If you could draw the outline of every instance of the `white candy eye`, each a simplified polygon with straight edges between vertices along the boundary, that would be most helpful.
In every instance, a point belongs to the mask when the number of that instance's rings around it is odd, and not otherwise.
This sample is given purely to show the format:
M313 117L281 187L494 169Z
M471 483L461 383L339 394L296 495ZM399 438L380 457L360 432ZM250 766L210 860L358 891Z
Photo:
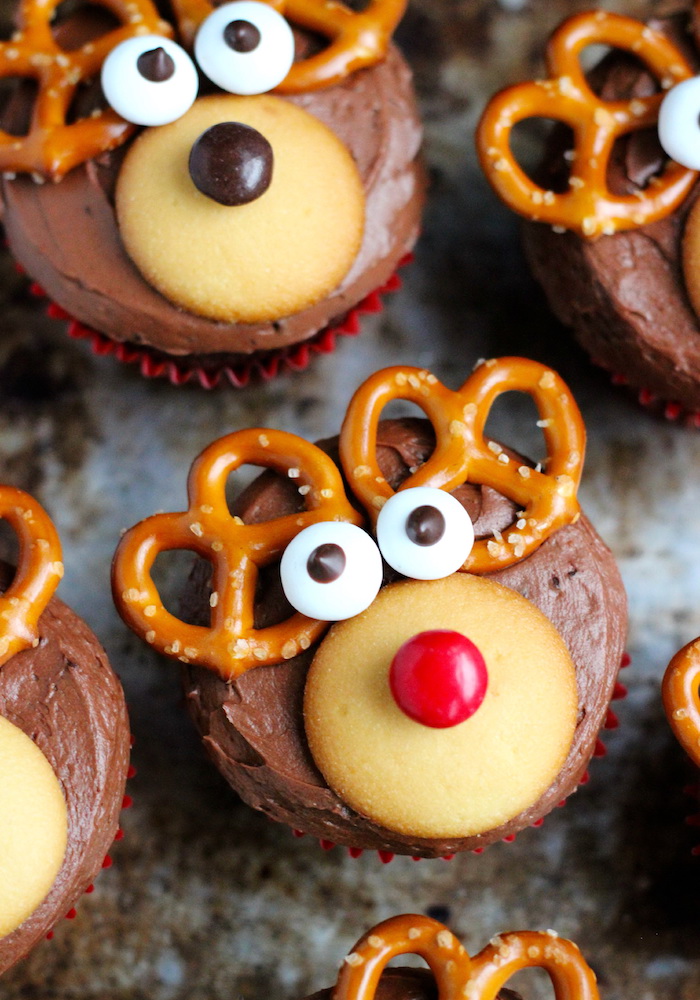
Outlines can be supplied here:
M668 92L660 106L658 124L658 132L660 143L668 156L683 166L695 170L700 170L700 76L696 76L675 86Z
M371 536L360 528L348 522L319 522L301 531L286 548L280 566L282 584L286 597L295 609L308 617L325 621L338 621L355 616L371 605L382 583L382 561L378 548Z
M240 95L260 94L273 89L287 76L294 60L294 38L291 28L285 18L272 7L256 0L237 0L217 8L202 24L196 37L194 49L196 59L200 67L210 80L226 91Z
M196 99L199 83L197 71L189 55L178 45L166 37L147 35L131 38L121 43L110 52L103 65L101 80L103 92L111 107L127 121L144 126L159 126L175 121L187 112Z
M466 510L454 496L442 490L429 487L416 487L397 492L387 501L380 512L376 527L378 545L385 560L398 572L406 576L423 580L438 579L453 574L463 565L473 546L474 534L472 522Z

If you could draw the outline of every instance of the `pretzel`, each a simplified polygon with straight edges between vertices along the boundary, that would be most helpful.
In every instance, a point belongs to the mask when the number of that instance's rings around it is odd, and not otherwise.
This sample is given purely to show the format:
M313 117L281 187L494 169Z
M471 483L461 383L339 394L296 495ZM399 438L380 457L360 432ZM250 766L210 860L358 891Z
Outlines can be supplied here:
M317 640L329 625L297 613L280 624L259 629L254 628L254 601L258 570L278 558L290 540L304 528L319 521L339 520L361 525L362 519L346 498L339 469L329 457L317 447L287 432L250 428L225 436L208 447L194 462L188 480L189 507L185 512L159 514L146 519L125 534L115 554L112 576L113 595L125 623L162 653L186 663L195 662L218 673L225 680L232 680L254 667L276 663L294 656ZM210 627L186 624L165 609L150 572L158 553L187 548L212 562L214 570ZM307 510L258 524L247 524L230 515L224 491L229 474L246 463L271 468L293 480L306 500Z
M448 390L428 371L407 367L392 367L376 373L361 386L350 403L340 436L341 461L350 487L367 511L374 525L383 505L395 492L381 475L376 456L377 427L382 408L394 398L416 403L432 421L437 440L435 450L428 460L401 484L400 490L416 486L431 486L450 491L467 482L489 486L519 504L518 521L498 538L477 540L462 569L476 574L507 567L531 554L550 534L581 516L576 494L580 479L585 447L585 432L579 411L566 385L553 371L533 361L512 357L483 362L458 391ZM508 456L498 444L484 438L483 430L491 407L498 396L512 389L530 394L537 406L547 449L546 472L533 469Z
M500 989L514 974L525 968L542 968L550 975L556 1000L598 1000L599 995L594 974L574 943L560 938L553 932L520 931L499 935L472 960L458 940L444 925L428 917L408 914L391 918L379 924L361 938L344 961L333 994L333 1000L373 1000L382 971L392 958L405 954L417 954L426 961L436 980L439 1000L495 1000Z
M643 225L669 215L685 199L698 174L671 161L647 189L629 195L615 195L607 188L607 166L616 140L628 133L655 125L663 93L624 101L602 101L589 87L580 64L580 52L591 44L604 44L630 52L642 60L664 90L694 75L693 70L681 51L659 32L634 20L600 11L570 17L552 36L547 51L548 79L520 84L500 92L489 102L477 129L477 148L482 167L494 190L512 209L529 219L568 229L590 238ZM569 191L559 194L536 185L520 168L510 149L510 131L518 122L534 116L564 122L573 130L575 141Z
M67 125L67 116L79 85L98 77L105 57L120 42L135 35L151 33L172 35L172 28L160 19L151 0L92 0L120 19L121 26L73 50L64 50L53 36L50 22L62 0L21 0L18 16L18 30L10 41L0 44L0 77L15 77L36 79L39 90L32 114L30 129L26 136L16 136L0 130L0 170L7 172L29 172L40 178L60 179L73 167L119 145L126 140L134 129L111 109L100 110L88 117Z
M371 0L363 12L356 12L338 0L264 0L287 17L290 22L329 40L330 44L318 53L296 62L285 79L275 90L282 93L301 93L326 87L338 82L362 67L373 65L384 57L393 33L406 8L407 0ZM200 23L215 7L209 0L173 0L173 5L178 21L180 33L186 43L191 43Z
M663 680L662 693L664 706L668 720L678 740L696 765L700 766L700 638L687 645L674 656L667 669Z
M0 597L0 667L18 652L38 644L38 622L63 575L63 567L60 542L53 524L43 508L27 493L10 486L0 486L0 519L5 520L11 525L19 540L19 556L17 569L11 584Z

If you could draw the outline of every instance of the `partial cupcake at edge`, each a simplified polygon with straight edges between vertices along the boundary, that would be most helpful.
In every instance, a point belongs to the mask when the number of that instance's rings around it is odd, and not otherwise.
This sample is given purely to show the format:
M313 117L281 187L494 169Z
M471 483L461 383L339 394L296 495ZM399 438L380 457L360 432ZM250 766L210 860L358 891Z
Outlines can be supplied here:
M59 3L20 0L15 37L0 45L0 76L19 78L19 87L4 111L0 136L3 223L12 253L59 310L73 318L72 334L92 337L96 349L139 364L144 374L167 374L176 383L193 378L208 387L223 379L242 386L254 372L269 377L285 367L302 368L312 352L333 350L335 332L358 333L360 312L382 308L377 292L397 285L395 271L417 240L425 181L417 156L421 134L409 69L390 38L406 7L406 0L372 0L362 12L320 0L289 0L282 15L277 4L243 0L214 7L208 0L173 0L164 21L150 0L78 3L53 19Z
M563 381L547 367L515 357L482 363L459 390L449 390L425 369L389 367L364 382L350 403L340 436L315 446L287 432L256 428L224 436L199 455L189 475L187 511L151 516L127 532L114 555L113 593L122 617L152 648L182 662L187 703L210 757L245 801L292 828L357 852L373 848L383 856L439 857L483 847L537 824L583 781L615 694L626 634L626 596L613 557L580 510L576 495L584 457L585 433L577 406ZM483 434L492 402L511 389L531 396L536 406L548 455L538 466ZM190 549L201 557L184 592L180 619L165 609L150 571L159 553L175 549ZM229 511L224 493L230 473L246 463L267 468ZM383 408L394 399L413 402L429 419L379 420Z
M477 955L470 956L457 937L442 923L420 914L403 914L383 921L365 933L342 960L336 985L313 994L308 1000L428 1000L447 1000L451 997L462 996L469 1000L523 1000L522 996L506 986L516 974L530 968L545 970L552 985L554 1000L599 1000L596 977L575 943L560 937L554 930L498 933ZM417 955L427 963L429 969L410 967L388 967L388 962L409 955Z
M594 362L609 370L615 382L632 387L643 404L653 406L671 418L686 418L700 426L700 215L697 206L697 172L700 167L700 77L700 5L686 2L664 7L672 15L643 22L601 11L576 15L562 24L549 39L544 78L506 88L489 102L477 132L478 153L486 175L499 197L527 220L523 227L525 249L533 271L560 320L571 328ZM544 161L532 177L525 173L512 154L512 130L521 120L537 118L558 122ZM585 75L580 58L591 44L611 47L614 51L590 73Z
M87 625L53 594L63 574L60 543L51 520L34 499L18 489L0 486L0 518L10 524L19 539L18 570L0 563L0 886L0 975L23 957L65 917L74 915L74 908L103 866L117 831L129 764L130 734L122 690L98 641Z

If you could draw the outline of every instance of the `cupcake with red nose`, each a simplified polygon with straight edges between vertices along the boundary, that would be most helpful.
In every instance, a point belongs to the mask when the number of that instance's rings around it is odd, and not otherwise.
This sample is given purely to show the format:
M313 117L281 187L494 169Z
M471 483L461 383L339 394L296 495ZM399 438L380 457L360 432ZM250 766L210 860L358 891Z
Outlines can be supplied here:
M513 358L483 363L458 391L449 390L425 369L395 367L375 374L354 394L339 439L314 446L289 433L260 428L236 432L210 445L195 462L189 477L189 509L146 519L126 533L115 555L112 590L123 619L154 648L183 662L187 700L210 757L246 801L293 828L352 848L433 858L484 846L536 823L580 783L606 719L622 655L626 622L625 595L612 556L581 513L576 496L586 441L581 419L570 392L554 372L533 362ZM483 434L493 401L510 389L530 394L537 406L548 455L544 465L534 465ZM160 551L187 548L201 556L184 596L180 618L165 609L150 571ZM228 511L224 487L231 472L245 463L268 468ZM398 398L422 408L429 420L379 420L383 407Z
M97 639L83 621L53 595L63 574L60 542L48 515L31 497L16 488L0 486L0 517L12 526L20 544L17 570L0 563L0 850L0 975L24 956L66 916L75 916L74 907L102 867L117 830L128 769L130 737L122 689Z
M0 46L0 75L37 80L38 93L22 87L5 110L0 138L3 220L11 249L26 270L73 322L75 336L91 336L99 349L139 363L145 374L165 374L179 382L196 376L203 385L217 384L223 374L237 386L255 372L270 376L282 367L303 367L313 351L332 350L335 333L356 333L362 309L379 309L378 291L396 285L395 271L416 240L423 200L423 178L417 159L420 131L408 68L390 40L406 0L373 0L361 13L315 0L291 0L285 4L240 0L215 7L206 0L177 0L170 21L162 20L150 0L79 3L48 29L58 4L22 0L16 36Z

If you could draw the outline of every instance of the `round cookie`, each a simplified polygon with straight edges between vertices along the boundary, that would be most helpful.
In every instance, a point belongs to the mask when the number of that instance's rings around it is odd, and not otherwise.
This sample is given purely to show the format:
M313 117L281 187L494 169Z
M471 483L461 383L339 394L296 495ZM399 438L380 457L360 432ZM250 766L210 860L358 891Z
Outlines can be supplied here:
M46 897L63 862L67 839L67 817L65 801L57 778L45 757L31 739L6 719L0 717L0 800L5 815L12 817L12 822L0 825L0 939L19 927Z
M225 322L263 322L310 307L329 294L349 270L361 243L364 221L364 192L360 176L345 145L323 124L302 109L271 95L244 98L230 95L203 98L174 123L144 132L131 147L121 169L116 191L116 213L126 250L148 280L173 302L198 315ZM245 205L227 206L228 211L193 185L188 164L195 141L219 122L242 122L266 138L272 148L272 181L263 195Z
M307 677L304 700L305 730L312 756L331 788L355 810L391 830L433 838L469 836L508 822L547 790L565 761L576 727L577 703L575 670L565 643L550 621L530 602L505 587L480 577L457 573L436 581L409 581L385 586L366 612L333 626L314 658ZM407 717L396 703L387 681L388 665L402 644L413 636L428 629L450 629L468 637L477 646L487 664L488 684L485 699L472 718L438 732ZM407 779L411 787L410 799L405 793Z
M580 512L575 494L584 448L580 419L565 386L549 369L520 359L503 359L482 364L460 390L452 393L421 369L391 368L370 378L356 394L343 427L342 463L334 441L317 448L282 432L256 429L237 432L210 445L192 467L189 482L190 510L153 516L126 533L114 557L113 593L123 619L154 648L185 663L186 702L215 765L248 803L296 829L351 848L434 857L482 847L535 823L579 785L605 720L623 650L626 615L624 592L612 557ZM551 660L560 696L529 713L545 719L540 754L527 755L534 738L527 712L511 726L512 714L494 724L496 733L518 735L515 772L529 787L528 802L518 801L512 774L507 775L507 788L470 807L482 817L471 825L459 807L458 831L441 816L410 825L342 786L336 774L323 775L329 749L356 764L348 719L365 708L379 720L363 765L368 788L381 789L383 758L396 753L408 763L403 782L398 766L393 785L402 810L414 792L407 775L433 758L442 740L456 738L449 728L429 729L388 703L389 662L407 635L401 619L420 623L416 638L460 623L459 603L470 604L472 592L495 594L518 612L515 636L534 630ZM333 476L340 464L371 525L388 494L408 496L417 485L415 503L424 511L426 489L449 490L473 521L474 546L458 573L419 581L404 580L385 566L384 584L373 604L351 541L349 554L333 525L358 532L358 511L346 504ZM349 613L359 615L328 629L328 615L316 604L309 620L296 603L305 572L313 578L322 564L316 540L310 542L294 587L284 590L279 564L286 547L301 541L321 523L327 531L320 545L334 548L333 564L324 587L345 586L343 562L366 602ZM539 409L549 454L544 473L481 434L489 407L509 387L532 394ZM202 555L184 595L180 619L166 611L149 572L157 553L184 546ZM313 689L315 669L348 689L348 718L319 719ZM241 497L234 522L221 504L223 478L244 462L270 467ZM417 400L435 423L437 443L428 423L413 420L375 422L374 402L393 398ZM502 677L520 666L523 653L501 636L491 636L478 632L487 664L494 651L515 650L517 664L493 666L495 697ZM465 769L488 772L496 755L488 738L476 739L460 751ZM469 718L450 721L449 726L479 729L479 712L494 722L488 693ZM354 662L360 674L374 662L379 672L353 696ZM417 611L411 595L432 593L431 612ZM406 753L403 732L413 729L411 745L421 753ZM369 449L348 447L348 435ZM365 527L366 545L378 545ZM323 727L323 747L313 741Z

